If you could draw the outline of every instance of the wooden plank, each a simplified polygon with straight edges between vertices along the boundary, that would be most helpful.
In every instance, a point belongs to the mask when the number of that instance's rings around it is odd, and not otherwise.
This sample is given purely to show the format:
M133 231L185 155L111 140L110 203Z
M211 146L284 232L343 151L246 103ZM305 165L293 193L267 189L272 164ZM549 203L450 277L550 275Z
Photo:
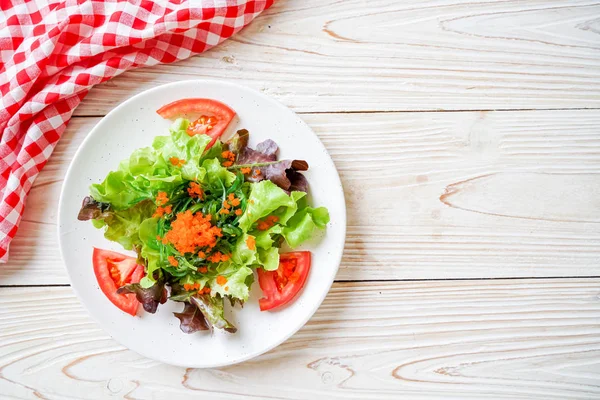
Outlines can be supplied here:
M491 1L473 2L469 0L385 1L290 0L278 2L239 34L211 51L176 64L132 71L94 88L76 111L76 115L104 115L117 104L137 93L164 83L199 78L224 79L246 85L271 95L296 111L311 112L319 111L512 109L600 107L600 54L596 27L600 6L596 1Z
M154 398L185 399L192 395L214 399L270 398L279 399L400 399L432 399L441 396L446 399L596 399L600 397L600 320L599 279L554 279L550 280L508 280L368 283L337 283L311 321L287 342L267 354L240 365L210 370L195 370L169 366L145 359L119 345L97 327L68 288L0 288L0 394L20 399L95 399L113 396L121 398Z
M426 113L318 114L302 116L317 133L333 157L343 181L348 208L348 228L347 243L338 280L420 279L565 276L600 276L600 112L566 111ZM12 245L9 263L0 267L0 284L43 284L68 282L57 247L56 226L57 203L63 176L75 151L98 118L75 118L31 191L21 228Z

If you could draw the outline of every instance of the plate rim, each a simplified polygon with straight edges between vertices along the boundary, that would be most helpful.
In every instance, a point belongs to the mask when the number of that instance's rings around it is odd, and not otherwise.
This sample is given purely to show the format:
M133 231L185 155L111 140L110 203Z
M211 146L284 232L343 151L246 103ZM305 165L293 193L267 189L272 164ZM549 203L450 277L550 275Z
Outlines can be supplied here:
M128 98L114 107L94 125L78 147L70 162L61 185L61 189L57 209L57 229L59 249L63 265L67 273L70 285L80 303L95 323L108 335L115 341L129 350L144 357L166 364L189 368L215 368L238 364L260 356L274 349L288 340L310 321L331 290L340 266L344 251L347 232L347 209L344 188L337 168L329 152L319 137L307 123L294 111L276 99L250 87L233 82L217 79L191 79L167 83L147 89ZM201 83L223 85L238 90L250 92L272 104L282 111L293 114L317 139L335 172L337 183L340 188L342 212L343 221L335 221L340 225L341 233L341 241L337 244L342 248L335 260L335 266L332 272L333 277L327 286L327 290L323 290L318 299L310 309L305 318L301 320L280 339L260 350L248 353L233 360L226 360L208 365L193 365L168 361L154 355L146 354L130 348L107 330L102 322L91 312L83 298L79 289L74 285L72 276L66 263L63 239L61 234L62 206L66 189L66 184L73 172L73 161L78 158L82 150L96 133L103 122L128 104L134 102L139 98L155 91L161 90L167 87L189 84L196 84Z

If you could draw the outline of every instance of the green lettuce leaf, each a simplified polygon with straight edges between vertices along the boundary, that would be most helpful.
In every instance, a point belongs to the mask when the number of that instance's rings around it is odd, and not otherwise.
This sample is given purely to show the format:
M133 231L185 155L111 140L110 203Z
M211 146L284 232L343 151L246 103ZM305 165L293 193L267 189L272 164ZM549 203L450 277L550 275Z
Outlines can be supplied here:
M270 249L274 244L274 236L282 233L283 227L280 225L275 225L270 228L264 231L256 230L252 231L249 233L255 237L256 247L266 250Z
M273 247L273 241L267 232L272 233L278 230L275 225L268 231L262 232L258 230L261 242L259 243L256 236L254 236L256 243L255 249L253 250L249 249L247 245L247 239L253 235L245 234L237 241L233 251L231 260L235 266L263 267L266 270L274 270L278 268L279 262L279 250L277 247ZM231 292L227 292L227 294L231 294Z
M186 131L189 121L185 119L177 119L170 128L170 136L159 136L155 138L152 146L161 155L163 159L170 163L170 159L173 157L186 161L182 167L176 167L173 169L179 169L181 175L184 179L189 180L202 181L206 175L206 170L200 166L203 158L203 152L212 139L207 135L199 135L189 136Z
M288 222L287 226L282 230L282 234L288 244L292 248L296 248L305 241L311 238L315 229L323 229L329 221L329 214L327 209L323 207L315 208L306 207L295 214Z
M290 218L294 216L298 210L303 208L307 206L306 197L306 193L299 191L293 191L290 195L291 199L293 200L293 204L288 205L290 206L281 207L273 212L272 215L279 217L279 224L286 225Z
M143 200L153 198L152 190L146 187L144 179L137 179L127 171L121 170L109 172L104 181L99 184L92 184L90 188L90 194L97 202L110 203L113 208L117 210L123 210L128 208Z
M139 235L140 224L146 219L151 217L156 208L153 202L149 200L142 201L131 207L125 210L115 210L110 206L105 203L99 203L90 198L86 198L78 216L79 220L86 220L93 219L95 227L100 228L105 228L104 236L109 240L119 243L128 251L143 245Z
M223 285L218 285L216 277L211 279L208 283L213 293L217 293L224 297L227 295L239 299L243 301L247 301L249 296L249 286L246 280L253 274L252 269L246 266L239 266L230 261L221 264L217 269L218 274L227 278L227 282ZM229 290L224 290L226 286Z
M261 248L257 249L258 255L258 263L264 270L271 271L276 270L279 266L279 248L275 247L272 247L266 250Z
M236 179L236 175L228 170L222 166L218 158L214 158L212 159L207 159L203 162L202 166L206 173L206 178L205 182L214 187L221 187L221 182L226 186L231 186Z
M231 259L233 263L239 266L246 266L254 264L257 262L257 253L256 249L250 250L247 245L247 241L250 235L246 234L243 234L237 241L231 255Z
M90 190L92 197L99 202L110 203L113 208L120 210L126 209L144 199L153 199L159 191L169 192L187 180L203 181L206 176L206 170L201 164L207 156L213 157L219 155L212 150L203 156L204 151L212 139L206 135L189 136L186 132L188 121L184 119L179 119L170 127L170 136L158 136L154 139L152 147L147 147L135 150L129 158L121 162L118 169L109 173L102 183L91 185ZM173 166L170 160L174 157L186 162L181 166Z
M217 140L210 149L206 151L203 156L204 160L216 158L220 160L221 161L223 160L222 156L222 152L224 151L222 142L219 140Z
M146 261L146 276L140 281L140 285L144 288L148 288L154 285L156 281L155 276L155 271L160 270L161 261L160 246L156 238L158 234L158 218L148 218L141 222L139 229L139 236L142 244L140 254Z
M248 202L248 206L239 221L239 227L246 233L256 221L271 214L273 211L277 210L281 207L288 208L292 208L297 207L295 200L291 197L282 189L269 180L265 180L258 183L253 184L251 190Z

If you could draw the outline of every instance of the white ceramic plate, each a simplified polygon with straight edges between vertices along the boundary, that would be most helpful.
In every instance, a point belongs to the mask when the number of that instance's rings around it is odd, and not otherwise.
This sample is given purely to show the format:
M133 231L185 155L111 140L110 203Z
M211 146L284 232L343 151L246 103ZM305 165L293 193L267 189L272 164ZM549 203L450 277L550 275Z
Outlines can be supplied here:
M171 364L189 367L216 367L237 363L259 355L279 345L302 327L315 312L325 297L336 275L344 246L346 221L344 196L340 180L334 165L325 148L309 127L293 112L273 99L251 89L220 81L193 80L169 84L146 91L124 102L105 116L89 134L77 152L66 175L59 204L59 236L61 252L74 290L89 312L112 337L132 350L147 357ZM310 199L313 205L325 206L329 209L331 220L326 232L301 248L312 251L312 268L304 289L292 304L276 312L260 312L258 303L261 293L258 283L254 283L249 300L242 309L228 307L228 316L238 329L236 334L222 332L185 334L179 330L179 322L171 313L182 310L182 304L169 301L160 306L156 314L149 314L140 310L137 317L132 317L113 306L100 290L92 270L92 251L95 247L127 253L117 244L104 239L102 231L94 228L90 222L77 221L78 211L91 183L99 182L135 149L150 145L155 136L166 134L170 122L159 117L155 111L163 105L176 100L190 97L203 97L217 99L227 104L237 112L237 117L232 123L228 132L243 128L250 130L252 146L267 138L275 140L280 146L280 159L306 159L311 167L305 174L310 184Z

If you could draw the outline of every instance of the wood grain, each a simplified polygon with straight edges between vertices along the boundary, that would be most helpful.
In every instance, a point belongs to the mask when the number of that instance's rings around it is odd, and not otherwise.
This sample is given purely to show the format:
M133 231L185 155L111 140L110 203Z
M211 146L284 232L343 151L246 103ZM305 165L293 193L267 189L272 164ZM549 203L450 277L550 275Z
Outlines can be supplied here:
M430 399L442 397L446 399L597 399L600 395L600 279L554 279L550 280L505 280L454 282L337 283L311 321L287 342L267 354L240 365L210 370L194 370L168 366L143 358L117 344L92 322L69 288L0 288L0 394L18 399L96 399L109 397L135 399L151 398L185 399L191 396L215 399L269 398L278 399Z
M302 116L317 133L334 159L344 184L348 210L348 229L347 242L338 280L420 279L569 276L600 276L600 115L595 111L573 111L422 113L326 114L310 114ZM75 150L98 119L92 118L75 118L31 191L21 228L12 245L9 263L0 267L0 284L44 284L68 282L57 247L56 226L57 203L63 176Z
M562 108L583 108L600 107L600 26L598 20L600 5L597 1L472 1L468 0L386 1L289 0L278 2L237 35L211 51L176 64L132 71L94 88L76 111L76 115L104 115L117 104L137 93L164 83L198 78L225 79L252 87L276 98L296 111L311 112L386 110L456 110Z

